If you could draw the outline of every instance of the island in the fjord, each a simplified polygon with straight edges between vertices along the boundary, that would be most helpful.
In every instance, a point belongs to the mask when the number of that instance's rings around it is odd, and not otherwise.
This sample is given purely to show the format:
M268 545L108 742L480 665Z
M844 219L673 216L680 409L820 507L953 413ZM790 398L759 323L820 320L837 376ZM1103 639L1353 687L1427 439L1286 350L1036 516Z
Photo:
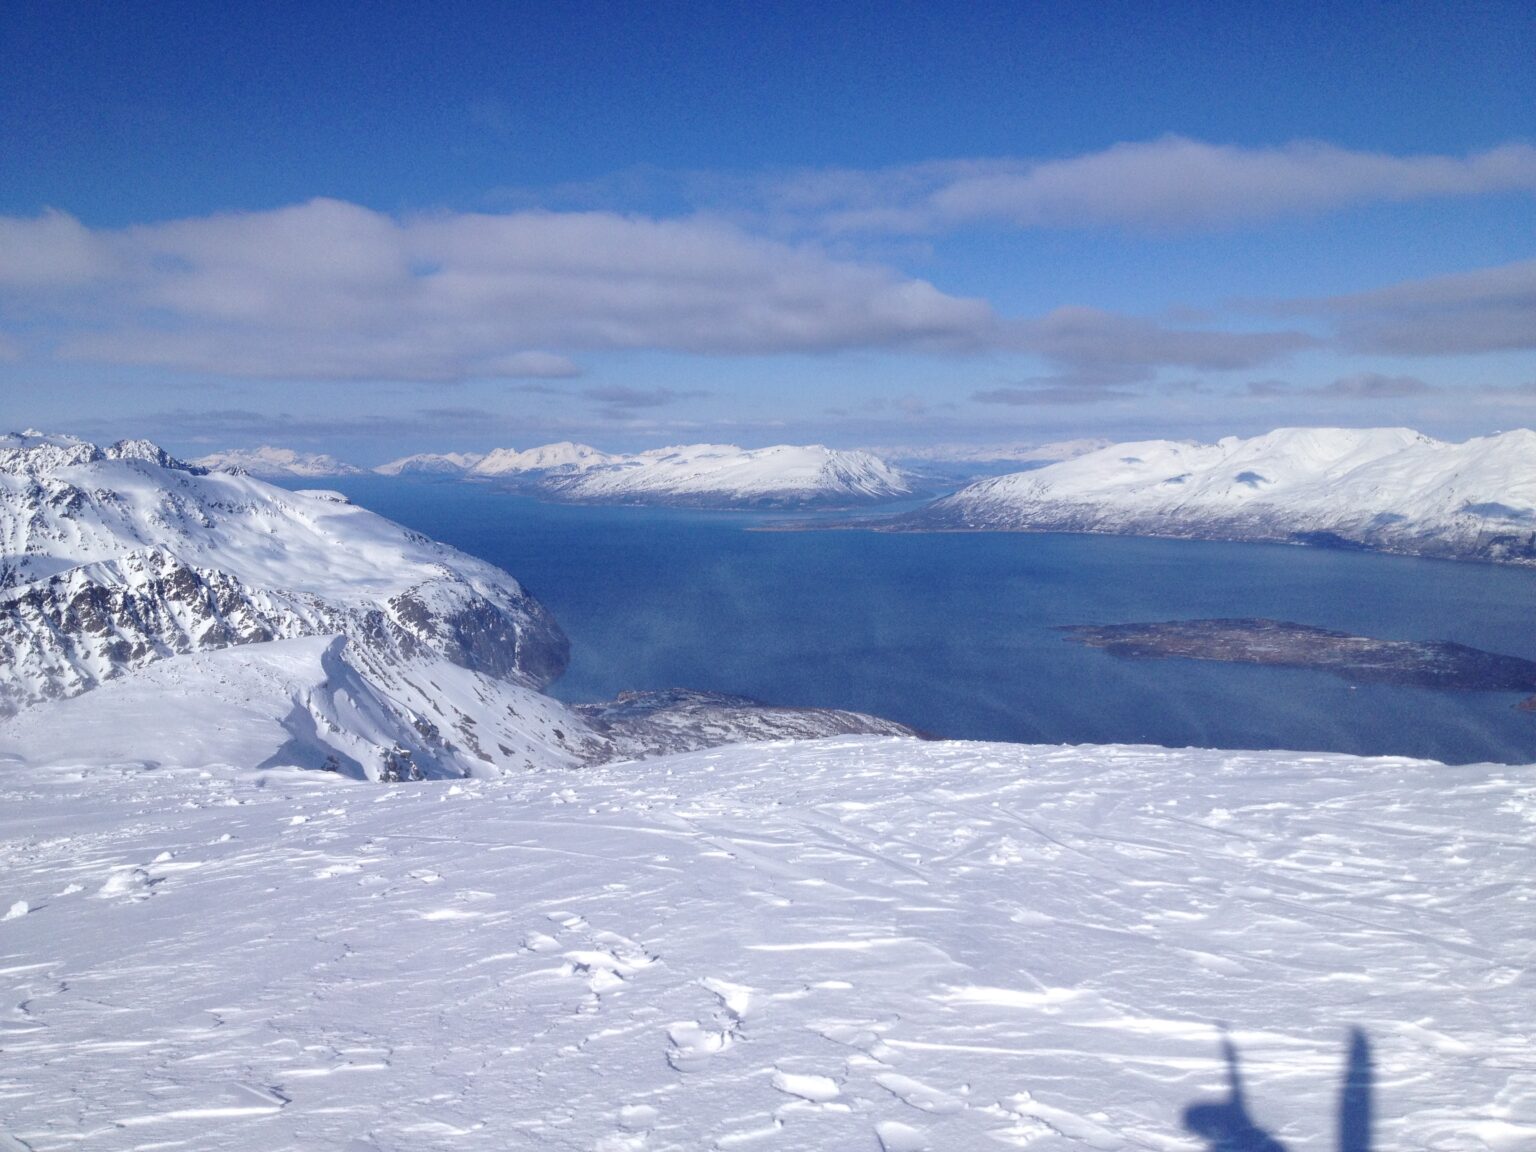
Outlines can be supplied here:
M1258 618L1229 618L1059 627L1074 641L1125 658L1182 658L1324 670L1350 680L1465 691L1536 692L1536 662L1447 641L1410 641L1375 639L1303 624ZM1518 705L1522 710L1536 711L1535 694Z

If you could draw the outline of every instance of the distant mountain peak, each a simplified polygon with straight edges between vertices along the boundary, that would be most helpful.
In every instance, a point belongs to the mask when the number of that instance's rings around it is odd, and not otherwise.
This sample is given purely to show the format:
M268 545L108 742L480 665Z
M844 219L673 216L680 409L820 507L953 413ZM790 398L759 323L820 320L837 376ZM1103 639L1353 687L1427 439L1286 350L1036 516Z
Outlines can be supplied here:
M197 465L219 471L242 471L252 475L270 478L301 478L360 474L364 470L340 461L328 454L304 452L288 448L263 445L253 449L231 449L207 455L196 460Z

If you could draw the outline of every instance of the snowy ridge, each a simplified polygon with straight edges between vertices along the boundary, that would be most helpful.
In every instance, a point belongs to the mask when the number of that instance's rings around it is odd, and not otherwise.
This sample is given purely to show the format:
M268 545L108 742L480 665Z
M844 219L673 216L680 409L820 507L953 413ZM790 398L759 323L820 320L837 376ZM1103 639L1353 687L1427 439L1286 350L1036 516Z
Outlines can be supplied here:
M0 1030L7 1056L0 1131L32 1152L267 1151L276 1148L441 1152L676 1152L745 1148L808 1152L978 1152L993 1149L1189 1152L1205 1146L1182 1126L1186 1107L1229 1102L1217 1020L1228 1022L1243 1076L1245 1119L1296 1152L1337 1152L1336 1115L1351 1027L1371 1045L1377 1149L1513 1152L1536 1145L1536 1050L1530 1041L1528 961L1536 942L1529 902L1536 786L1528 769L1335 756L1114 747L1059 748L867 739L746 746L567 773L365 789L329 774L157 768L55 757L49 769L8 766L0 778Z
M482 456L464 454L407 456L374 469L384 475L438 475L521 484L546 497L575 502L673 505L707 507L794 507L854 504L896 499L913 494L910 476L868 452L833 450L820 445L804 446L783 445L751 450L731 445L696 444L661 448L630 455L604 453L588 445L564 442L526 450L497 449Z
M1215 444L1157 441L1122 443L1038 470L978 482L896 522L899 527L1093 532L1345 544L1414 554L1536 563L1536 432L1521 429L1456 444L1438 441L1406 429L1280 429L1252 439L1227 438Z
M72 716L111 706L115 689L139 701L138 739L175 724L200 667L179 660L224 649L264 648L274 642L317 637L297 678L317 684L369 686L341 693L354 701L372 697L365 758L341 748L360 737L330 716L318 730L333 737L337 763L360 776L461 775L542 764L576 764L594 744L581 725L535 690L565 667L567 641L544 609L507 574L327 494L287 493L252 477L187 469L142 443L103 449L71 438L22 435L0 441L0 714L37 709L45 733L65 723L48 704L85 694ZM231 691L280 717L297 706L292 691L269 692L275 681L234 658L218 665ZM146 672L168 661L182 689L154 696ZM325 768L319 739L312 754L288 762ZM556 749L551 755L531 757L529 748Z
M445 454L419 454L407 456L376 467L372 470L377 474L394 476L417 475L461 476L477 465L483 457L474 453L449 453Z
M258 476L272 478L298 478L362 474L363 469L340 461L327 454L304 453L291 449L264 445L250 450L233 449L200 457L193 463L211 470L232 471L239 470Z
M479 459L469 470L469 475L479 477L507 476L532 472L539 473L557 470L578 471L605 466L622 461L623 457L607 454L587 445L565 441L521 451L510 449L496 449Z
M561 499L588 502L779 506L856 503L893 499L912 494L904 474L868 452L833 450L820 445L804 446L781 445L749 451L732 445L689 445L652 450L599 467L547 478L543 490Z

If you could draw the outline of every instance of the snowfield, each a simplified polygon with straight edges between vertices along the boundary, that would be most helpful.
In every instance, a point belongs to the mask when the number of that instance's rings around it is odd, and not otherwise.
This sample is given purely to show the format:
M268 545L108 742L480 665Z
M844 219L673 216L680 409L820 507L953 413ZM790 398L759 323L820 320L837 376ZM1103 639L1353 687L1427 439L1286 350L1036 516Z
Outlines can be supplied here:
M1536 431L1519 429L1457 444L1438 441L1407 429L1288 428L1245 440L1231 436L1212 445L1167 440L1117 444L1040 469L980 481L903 518L897 525L914 528L1067 531L1343 544L1425 555L1536 563Z
M530 1148L610 1152L716 1149L875 1151L1198 1149L1180 1122L1186 1106L1227 1101L1217 1021L1227 1022L1240 1057L1249 1117L1295 1151L1331 1149L1348 1029L1359 1026L1373 1044L1378 1148L1518 1151L1536 1146L1536 1056L1530 1015L1536 774L1530 769L1298 754L1008 746L861 737L726 748L648 761L475 780L372 785L323 773L60 757L50 766L2 765L0 785L0 1149L457 1152Z

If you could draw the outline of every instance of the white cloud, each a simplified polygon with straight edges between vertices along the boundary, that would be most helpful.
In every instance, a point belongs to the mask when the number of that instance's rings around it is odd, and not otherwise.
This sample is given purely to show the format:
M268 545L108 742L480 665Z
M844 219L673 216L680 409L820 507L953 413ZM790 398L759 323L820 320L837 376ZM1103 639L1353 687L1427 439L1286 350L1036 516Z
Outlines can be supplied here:
M55 341L61 357L182 369L236 376L434 380L505 376L569 376L577 372L567 353L598 349L658 348L698 353L759 354L867 347L974 347L990 341L996 321L987 303L954 297L880 265L834 259L818 248L753 237L728 224L698 219L662 220L600 212L435 215L398 219L345 202L318 200L273 211L221 215L98 232L56 212L32 219L0 219L0 291Z
M1468 272L1411 281L1352 295L1292 303L1287 311L1325 315L1337 321L1340 341L1353 350L1400 355L1442 355L1536 349L1536 258Z
M977 222L1028 228L1123 227L1155 231L1223 228L1280 218L1333 211L1360 204L1536 192L1536 147L1516 142L1465 156L1431 154L1402 156L1352 150L1310 140L1263 148L1213 144L1174 135L1150 141L1121 143L1097 152L1059 159L1008 159L944 161L875 171L831 170L800 172L772 179L752 192L737 185L781 224L829 232L931 232ZM728 184L714 189L731 195Z
M1149 379L1159 367L1172 366L1212 371L1242 370L1278 360L1316 341L1304 334L1291 331L1241 332L1168 327L1153 321L1084 307L1063 307L1017 328L1020 345L1050 360L1061 369L1061 376L1042 383L1052 386L1094 386L1131 383Z

